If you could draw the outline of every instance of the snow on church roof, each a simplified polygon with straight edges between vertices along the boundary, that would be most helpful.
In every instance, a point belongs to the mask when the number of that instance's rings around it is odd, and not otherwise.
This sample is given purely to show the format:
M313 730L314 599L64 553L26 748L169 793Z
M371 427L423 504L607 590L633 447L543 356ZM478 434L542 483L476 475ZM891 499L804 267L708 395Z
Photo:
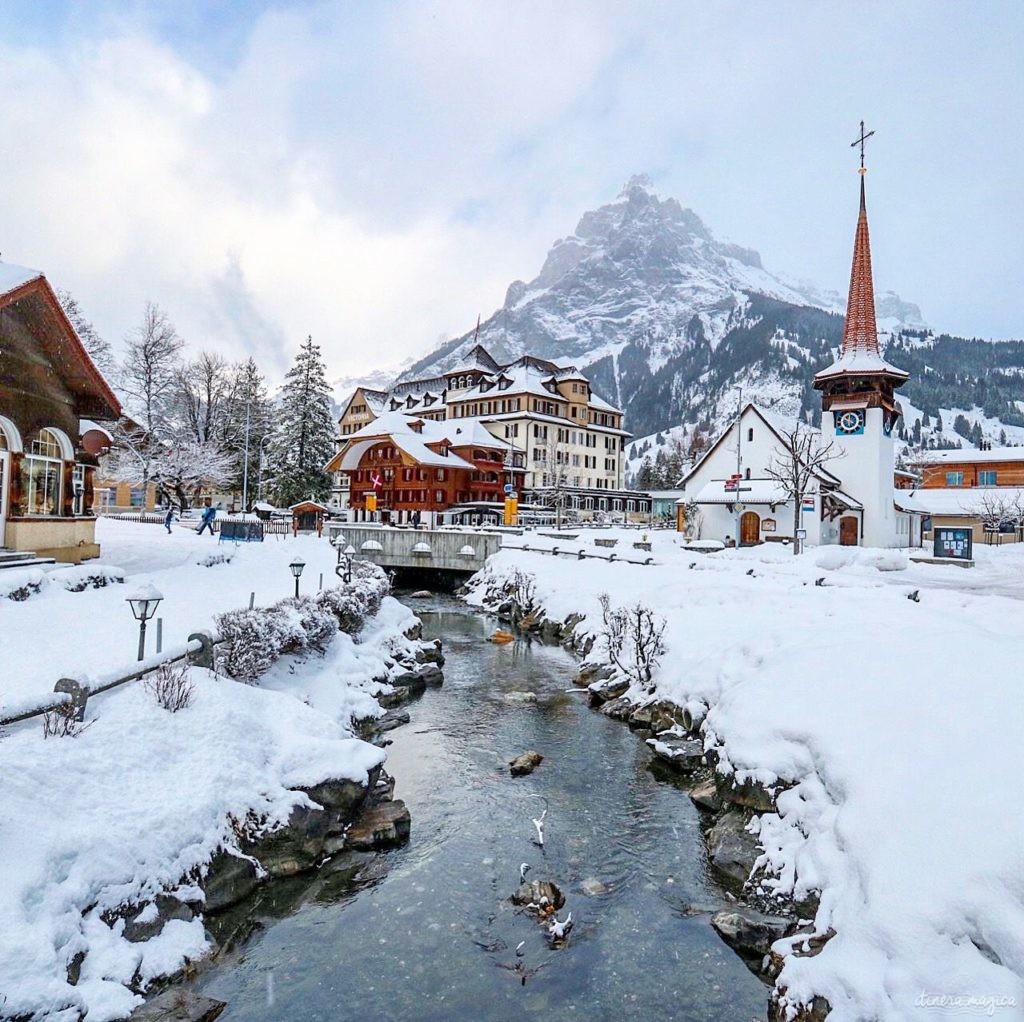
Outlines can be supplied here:
M739 481L740 490L725 490L725 480L711 480L698 491L694 498L697 504L733 504L737 503L765 505L784 504L788 498L777 482L770 479L747 479Z

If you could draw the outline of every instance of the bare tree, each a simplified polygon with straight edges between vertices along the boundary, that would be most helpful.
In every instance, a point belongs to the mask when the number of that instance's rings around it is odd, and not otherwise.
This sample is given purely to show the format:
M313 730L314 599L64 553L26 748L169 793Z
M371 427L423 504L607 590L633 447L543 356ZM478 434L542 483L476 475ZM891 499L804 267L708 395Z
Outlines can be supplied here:
M223 429L233 381L228 364L220 355L202 351L197 358L191 362L178 374L171 412L175 432L185 434L198 443L217 443L223 440Z
M801 545L796 538L800 527L802 499L807 492L811 483L828 463L842 457L842 452L836 449L833 441L825 443L820 432L803 423L797 423L792 430L783 430L779 432L781 444L766 469L768 475L794 504L793 545L794 554L799 554Z
M155 445L169 428L173 400L181 372L180 355L183 343L165 312L150 301L146 306L142 323L126 336L126 351L121 370L121 385L133 421L120 424L117 437L118 445L136 456L142 481L149 481L151 477L150 466Z
M1018 491L1011 497L1005 493L994 492L984 493L965 509L979 517L986 533L999 533L1004 526L1011 525L1018 530L1021 517L1021 509Z
M93 362L110 384L116 386L117 368L110 344L100 336L91 322L85 316L75 297L66 289L57 289L56 295L65 314L73 326Z

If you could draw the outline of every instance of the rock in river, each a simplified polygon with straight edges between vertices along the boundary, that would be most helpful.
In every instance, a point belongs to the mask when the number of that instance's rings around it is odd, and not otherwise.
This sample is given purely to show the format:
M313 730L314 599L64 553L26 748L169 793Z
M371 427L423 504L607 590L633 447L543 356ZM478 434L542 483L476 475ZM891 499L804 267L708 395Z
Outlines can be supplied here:
M345 838L345 849L350 850L369 851L399 844L408 839L410 832L410 814L404 802L399 799L377 805L363 811L357 818L347 832Z
M543 880L535 880L521 884L511 898L514 904L525 906L533 906L539 909L549 907L556 911L562 908L565 902L564 896L560 889L552 882Z
M510 762L510 772L513 777L527 775L531 773L544 759L543 755L533 750L530 750L520 755Z

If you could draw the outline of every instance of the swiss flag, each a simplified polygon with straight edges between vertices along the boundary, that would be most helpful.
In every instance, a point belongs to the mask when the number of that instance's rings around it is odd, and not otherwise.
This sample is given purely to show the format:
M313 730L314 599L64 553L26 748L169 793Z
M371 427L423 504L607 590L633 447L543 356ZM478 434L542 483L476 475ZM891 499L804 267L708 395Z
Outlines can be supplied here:
M382 478L379 473L373 473L371 476L371 483L374 489L380 489L382 485Z

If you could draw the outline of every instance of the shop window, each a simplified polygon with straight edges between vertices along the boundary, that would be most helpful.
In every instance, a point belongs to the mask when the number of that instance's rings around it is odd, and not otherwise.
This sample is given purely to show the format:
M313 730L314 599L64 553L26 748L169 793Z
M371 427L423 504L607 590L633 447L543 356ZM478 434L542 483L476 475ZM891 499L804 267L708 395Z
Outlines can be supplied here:
M61 487L63 468L61 445L55 433L48 429L44 429L31 441L21 465L21 484L26 513L33 516L59 516L61 507Z

